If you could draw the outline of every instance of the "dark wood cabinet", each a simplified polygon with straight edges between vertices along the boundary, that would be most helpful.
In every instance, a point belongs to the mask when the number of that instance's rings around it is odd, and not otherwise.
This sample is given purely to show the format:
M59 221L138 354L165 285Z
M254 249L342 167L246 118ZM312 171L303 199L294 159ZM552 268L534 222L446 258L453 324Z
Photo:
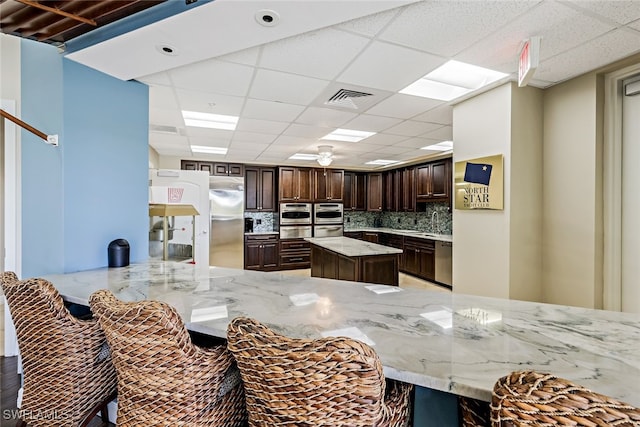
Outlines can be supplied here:
M279 269L279 257L278 238L277 234L266 234L264 235L249 235L245 236L244 260L244 268L248 270L273 271Z
M344 171L336 169L313 169L314 195L314 201L319 202L343 202L344 175Z
M354 172L344 172L344 185L343 202L345 211L362 211L366 210L366 173Z
M376 232L368 232L364 231L366 232L362 232L362 236L361 238L362 240L374 243L379 243L379 234Z
M400 182L401 170L391 170L383 173L383 206L385 211L390 212L397 212L400 205L400 197L401 193L400 188Z
M209 175L214 175L235 176L240 177L244 176L243 168L243 164L227 163L221 163L205 161L181 160L181 170L188 170L205 171L209 173Z
M415 177L415 169L412 167L408 168L401 169L401 177L400 185L401 195L400 206L399 211L410 212L414 212L416 209Z
M431 240L405 237L403 249L403 260L401 270L402 271L423 279L435 281L435 242Z
M276 168L247 166L245 169L245 211L277 211L275 196L276 190Z
M280 269L284 270L309 268L311 265L311 254L310 243L302 239L287 239L285 240L280 240Z
M353 231L344 231L343 234L344 238L345 237L356 239L362 239L362 232L358 231L357 232Z
M367 211L372 211L379 212L383 210L383 186L382 173L369 173L367 177Z
M279 170L279 202L289 202L293 201L300 202L312 202L312 170L309 168L281 167Z
M451 193L452 177L452 163L450 158L438 161L429 163L416 167L416 198L418 202L441 201L448 201Z
M213 175L224 176L233 176L240 177L244 176L243 166L242 164L228 163L213 163Z

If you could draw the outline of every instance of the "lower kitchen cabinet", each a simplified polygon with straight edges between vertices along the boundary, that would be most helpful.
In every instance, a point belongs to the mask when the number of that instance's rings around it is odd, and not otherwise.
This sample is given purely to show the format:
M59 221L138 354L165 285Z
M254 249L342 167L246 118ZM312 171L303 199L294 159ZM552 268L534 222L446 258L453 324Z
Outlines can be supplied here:
M435 282L435 241L416 238L405 237L404 241L402 271L420 278Z
M255 235L245 235L244 260L244 268L248 270L273 271L279 269L279 255L278 234L257 234Z
M362 235L361 239L372 243L379 243L379 233L375 232L363 232Z
M280 269L284 270L295 269L301 269L310 268L311 264L310 255L311 250L309 242L302 239L288 239L284 240L280 240Z
M343 234L344 238L345 237L356 239L362 239L362 235L363 233L359 231L344 231Z
M398 254L388 254L364 256L357 256L349 257L321 247L315 244L311 245L311 276L332 279L361 282L393 285L397 287L399 282L398 275Z

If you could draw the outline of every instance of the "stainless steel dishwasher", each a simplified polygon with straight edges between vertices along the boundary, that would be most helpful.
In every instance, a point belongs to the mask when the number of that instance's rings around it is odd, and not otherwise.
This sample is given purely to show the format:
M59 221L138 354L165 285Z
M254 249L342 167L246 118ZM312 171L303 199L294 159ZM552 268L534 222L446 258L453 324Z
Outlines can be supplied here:
M436 241L435 244L435 280L440 283L452 286L452 242Z

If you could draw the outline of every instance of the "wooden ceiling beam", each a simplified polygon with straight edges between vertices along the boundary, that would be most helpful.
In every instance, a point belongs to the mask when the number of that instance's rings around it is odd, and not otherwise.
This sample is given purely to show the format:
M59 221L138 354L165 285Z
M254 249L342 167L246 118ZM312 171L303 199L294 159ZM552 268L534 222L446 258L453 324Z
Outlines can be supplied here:
M47 6L44 5L35 1L27 0L15 0L23 4L37 8L46 11L53 13L88 24L93 26L97 26L96 21L72 14L63 10Z

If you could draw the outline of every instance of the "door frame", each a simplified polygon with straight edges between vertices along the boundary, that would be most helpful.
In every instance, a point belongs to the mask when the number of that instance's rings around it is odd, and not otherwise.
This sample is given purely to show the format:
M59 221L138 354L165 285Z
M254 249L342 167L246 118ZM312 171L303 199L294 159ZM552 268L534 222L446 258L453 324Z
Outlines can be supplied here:
M622 121L623 80L640 73L640 64L635 64L605 75L604 116L603 182L603 191L604 207L603 211L604 251L603 279L604 284L603 295L603 308L606 310L621 311L622 305L622 267L621 263L622 255Z

